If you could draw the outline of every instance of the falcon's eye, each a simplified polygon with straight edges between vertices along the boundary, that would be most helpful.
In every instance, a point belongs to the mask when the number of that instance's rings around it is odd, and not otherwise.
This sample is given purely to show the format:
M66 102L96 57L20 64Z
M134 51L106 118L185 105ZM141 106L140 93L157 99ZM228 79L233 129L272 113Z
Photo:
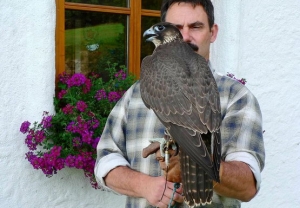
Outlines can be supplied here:
M154 28L156 31L160 31L164 30L165 27L163 25L159 25Z

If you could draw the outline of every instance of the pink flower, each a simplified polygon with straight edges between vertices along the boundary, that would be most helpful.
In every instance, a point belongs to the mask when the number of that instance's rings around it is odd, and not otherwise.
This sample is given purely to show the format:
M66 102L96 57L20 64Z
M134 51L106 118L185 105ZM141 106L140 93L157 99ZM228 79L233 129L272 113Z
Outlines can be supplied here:
M73 141L73 146L76 147L80 147L82 144L82 142L80 138L79 137L75 137L74 139L73 137L72 143Z
M83 88L83 93L85 93L85 94L89 92L91 88L92 84L90 79L86 79L85 82L85 84Z
M63 108L62 109L63 113L66 114L72 114L73 113L73 109L74 107L72 105L68 104Z
M117 72L114 76L119 80L124 80L126 77L126 73L122 70L121 70Z
M25 121L21 124L20 131L21 132L24 134L28 132L29 128L29 126L32 124L28 121Z
M58 98L61 99L62 99L67 92L67 90L61 90L58 94Z
M75 160L74 166L78 169L82 169L84 165L83 157L80 155L78 155Z
M61 83L66 84L67 84L67 82L70 77L70 75L69 75L64 72L63 74L59 75L59 79Z
M53 116L46 116L45 118L44 116L41 123L44 128L48 128L51 127L52 123L51 125L52 117Z
M67 156L67 158L65 160L65 165L69 167L75 167L75 163L76 157L72 155L71 155Z
M99 101L106 98L107 97L106 93L104 89L100 89L102 90L98 90L95 96L95 98Z
M30 150L36 150L37 144L35 140L35 135L33 134L35 134L33 130L30 130L28 133L27 137L26 135L25 143L29 149Z
M84 112L87 107L88 107L84 101L78 101L76 105L77 109L81 112Z
M37 130L34 135L35 141L37 143L41 143L46 137L45 132L42 130Z
M118 92L110 92L108 96L108 100L111 102L116 102L120 99L122 95Z
M78 73L76 74L75 74L70 78L67 80L67 84L69 88L73 86L80 86L84 84L85 84L86 80L86 79L85 75Z

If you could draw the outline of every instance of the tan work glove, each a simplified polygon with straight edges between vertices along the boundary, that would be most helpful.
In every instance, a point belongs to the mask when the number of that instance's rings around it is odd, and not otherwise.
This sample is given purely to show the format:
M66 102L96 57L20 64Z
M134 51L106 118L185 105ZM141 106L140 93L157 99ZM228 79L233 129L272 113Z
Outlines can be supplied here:
M169 166L167 171L167 169L165 161L165 158L161 156L160 147L160 143L158 142L152 142L150 145L143 149L143 150L142 154L143 158L147 158L150 155L154 153L156 154L156 159L159 161L161 169L163 170L164 174L167 178L167 182L168 181L175 183L181 183L181 179L180 162L179 154L175 155L175 150L173 150L170 148L169 152L170 156L169 161Z

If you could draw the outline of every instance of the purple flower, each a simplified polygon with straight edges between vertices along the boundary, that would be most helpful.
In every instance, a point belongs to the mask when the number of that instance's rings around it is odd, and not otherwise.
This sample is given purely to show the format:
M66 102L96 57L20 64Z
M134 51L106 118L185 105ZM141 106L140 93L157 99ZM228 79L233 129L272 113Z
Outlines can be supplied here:
M59 76L59 79L61 83L66 84L67 84L67 82L70 77L70 75L69 75L64 72L64 73Z
M61 158L57 158L59 159L56 159L55 164L54 166L56 170L60 170L64 168L65 160Z
M98 90L95 96L95 97L98 101L103 99L107 98L107 97L106 93L104 89L100 89L102 90Z
M72 168L73 167L75 167L75 163L76 157L71 155L67 156L67 158L65 160L65 165Z
M86 122L82 117L78 116L77 119L76 132L82 134L82 132L87 131L89 128L89 122Z
M64 114L72 114L73 112L73 108L75 107L71 106L73 105L67 104L62 110Z
M94 132L92 131L83 131L81 134L82 138L82 142L89 144L93 143L92 142L92 137Z
M227 72L227 76L234 79L235 78L234 74Z
M122 70L121 70L117 72L114 76L119 80L124 80L126 77L126 73Z
M118 92L117 92L111 91L113 92L110 92L108 96L108 100L111 102L116 102L120 99L122 95Z
M236 80L244 85L245 85L247 81L246 80L245 78L240 79L236 78L234 74L227 72L227 76L235 80Z
M43 158L37 157L37 156L32 154L28 159L28 160L34 168L35 169L39 169L43 167L44 165L45 167L44 162Z
M70 132L75 133L77 132L76 127L76 125L74 121L72 121L67 125L66 130Z
M36 147L37 145L34 138L34 131L29 131L27 137L26 135L25 143L30 150L36 150Z
M47 165L48 166L54 166L56 158L56 156L50 152L51 153L44 153L44 158L45 162Z
M53 170L52 166L46 165L41 168L41 169L43 172L47 177L51 177L53 174Z
M67 92L67 90L61 90L58 94L58 98L61 99L62 99Z
M86 79L85 82L84 88L83 89L83 93L85 93L85 94L89 92L92 85L91 80L90 79Z
M67 82L67 84L69 88L73 86L80 86L84 84L85 84L86 80L86 78L83 74L77 73L78 74L74 74Z
M55 158L56 156L56 158L60 156L60 154L62 147L60 146L55 146L51 149L51 153Z
M96 137L98 138L95 138L92 144L92 146L95 150L96 149L99 141L100 141L100 137Z
M75 137L74 139L73 137L72 143L73 141L73 146L76 147L80 147L82 144L82 142L80 138L79 137Z
M78 155L75 160L74 162L74 166L78 169L82 169L84 165L83 157L80 155Z
M91 111L90 111L86 114L90 117L95 117L95 113L94 113Z
M45 132L42 130L37 130L34 135L35 141L37 144L42 142L46 137Z
M244 85L247 83L245 82L247 82L245 78L241 78L243 79L237 80Z
M89 173L93 173L94 168L95 164L95 160L91 158L89 158L89 160L85 162L85 171L87 171Z
M81 112L84 112L87 107L88 107L86 103L83 101L78 101L76 105L77 109Z
M99 121L97 119L93 118L92 118L91 122L91 126L94 130L95 129L99 126Z
M51 127L52 123L51 125L52 117L53 116L46 116L45 118L44 116L41 123L44 128L48 128Z
M29 126L32 124L28 121L25 121L21 124L20 131L21 132L24 134L28 132L29 128Z

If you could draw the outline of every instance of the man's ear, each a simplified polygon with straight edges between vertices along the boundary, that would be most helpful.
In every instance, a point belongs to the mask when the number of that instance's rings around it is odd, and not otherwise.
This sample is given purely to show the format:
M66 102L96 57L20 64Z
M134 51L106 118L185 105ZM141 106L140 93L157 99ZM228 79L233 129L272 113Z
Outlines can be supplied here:
M211 29L211 37L210 42L212 43L216 40L218 33L218 25L216 24L214 24Z

